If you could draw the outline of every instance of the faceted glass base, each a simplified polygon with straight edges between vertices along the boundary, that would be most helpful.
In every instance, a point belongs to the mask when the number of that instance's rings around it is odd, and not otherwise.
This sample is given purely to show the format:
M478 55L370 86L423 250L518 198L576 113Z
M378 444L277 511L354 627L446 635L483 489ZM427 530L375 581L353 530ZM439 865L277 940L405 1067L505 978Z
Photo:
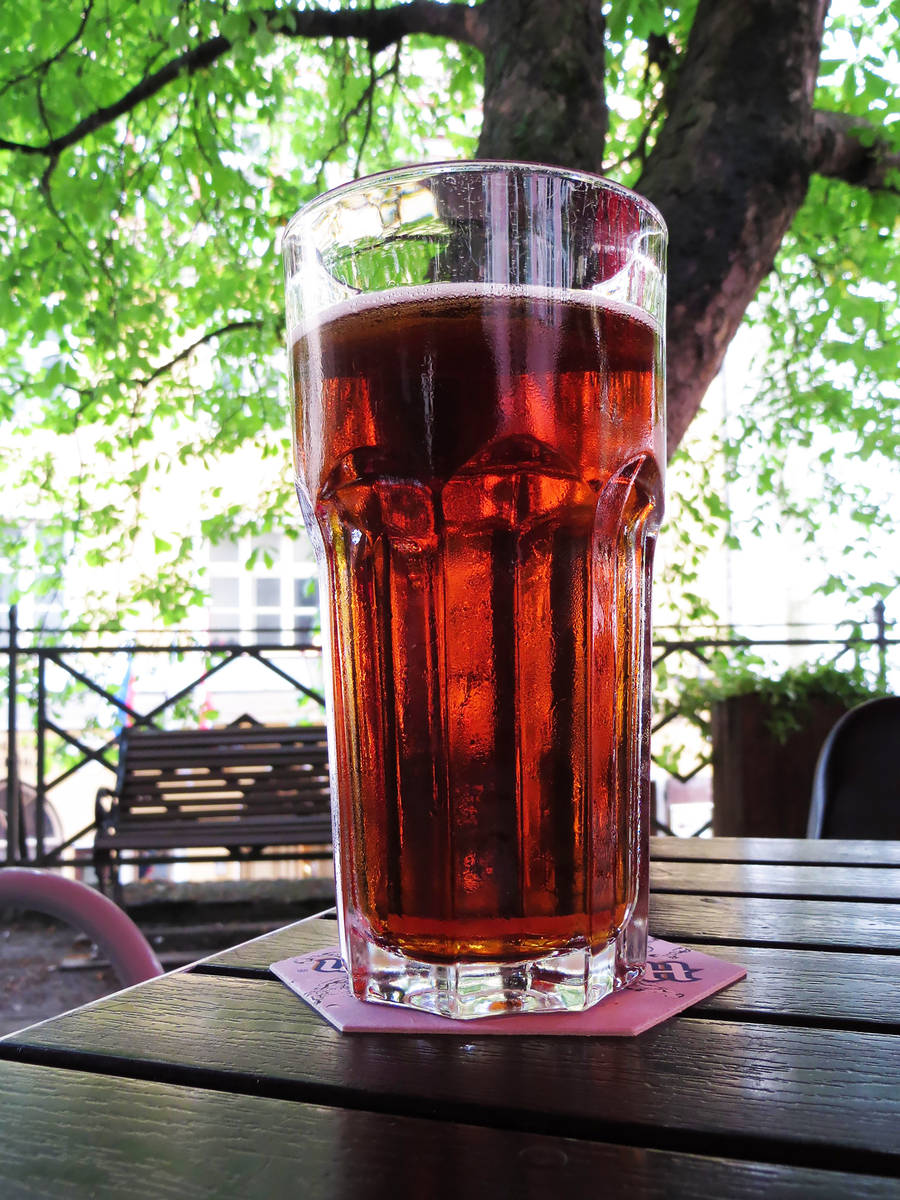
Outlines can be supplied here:
M624 952L622 935L598 951L582 948L552 954L543 958L517 962L474 962L438 965L414 960L396 951L385 949L351 937L349 957L352 992L361 999L408 1006L455 1019L550 1011L582 1011L591 1007L612 991L628 985L640 976L644 967Z

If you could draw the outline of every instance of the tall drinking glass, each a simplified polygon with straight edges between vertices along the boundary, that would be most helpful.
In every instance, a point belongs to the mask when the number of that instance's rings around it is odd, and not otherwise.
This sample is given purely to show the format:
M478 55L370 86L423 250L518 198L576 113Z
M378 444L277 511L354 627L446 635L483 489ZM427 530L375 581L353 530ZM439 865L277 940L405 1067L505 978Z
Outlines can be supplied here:
M458 1018L536 1010L582 1010L640 974L646 955L649 758L649 612L652 551L663 507L665 226L648 201L599 177L539 165L464 161L405 168L347 184L311 202L292 219L285 234L288 324L295 417L296 485L321 572L337 883L342 953L357 997L404 1004Z

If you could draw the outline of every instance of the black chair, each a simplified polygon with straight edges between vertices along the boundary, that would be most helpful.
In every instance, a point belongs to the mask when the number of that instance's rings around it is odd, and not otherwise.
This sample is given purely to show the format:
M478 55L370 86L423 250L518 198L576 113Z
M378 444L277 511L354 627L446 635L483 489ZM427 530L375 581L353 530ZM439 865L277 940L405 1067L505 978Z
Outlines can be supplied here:
M807 833L809 838L900 839L900 696L891 696L865 702L852 709L835 724L824 743L816 765Z

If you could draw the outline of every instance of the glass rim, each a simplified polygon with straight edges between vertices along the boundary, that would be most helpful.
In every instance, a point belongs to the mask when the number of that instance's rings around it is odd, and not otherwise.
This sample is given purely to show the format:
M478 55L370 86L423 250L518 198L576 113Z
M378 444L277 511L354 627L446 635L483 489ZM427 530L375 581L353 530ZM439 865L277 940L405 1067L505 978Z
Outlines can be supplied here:
M482 173L493 170L510 172L536 170L541 173L588 184L598 189L615 193L630 201L657 223L662 234L668 238L668 229L665 221L657 207L641 194L600 174L527 160L487 159L429 161L409 164L376 172L344 182L318 195L301 206L286 224L283 234L284 243L296 236L300 227L307 224L310 218L343 196L378 186L387 182L458 173Z

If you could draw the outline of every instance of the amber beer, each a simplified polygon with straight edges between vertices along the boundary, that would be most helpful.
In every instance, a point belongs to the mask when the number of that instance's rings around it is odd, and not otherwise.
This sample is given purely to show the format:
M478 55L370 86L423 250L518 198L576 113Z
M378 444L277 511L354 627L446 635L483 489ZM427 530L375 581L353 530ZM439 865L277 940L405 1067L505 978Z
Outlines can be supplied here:
M524 964L530 964L532 1002L511 1001L507 1007L535 1008L567 972L552 966L574 952L583 964L617 941L646 889L647 689L646 653L652 548L662 509L660 332L652 316L630 302L575 288L441 282L356 295L299 324L292 345L299 495L324 573L332 688L331 747L344 951L357 995L415 1003L457 1016L503 1010ZM434 1001L427 988L463 963L476 989L500 991L483 1005ZM411 999L394 995L385 980L400 962ZM628 980L624 968L599 991Z

